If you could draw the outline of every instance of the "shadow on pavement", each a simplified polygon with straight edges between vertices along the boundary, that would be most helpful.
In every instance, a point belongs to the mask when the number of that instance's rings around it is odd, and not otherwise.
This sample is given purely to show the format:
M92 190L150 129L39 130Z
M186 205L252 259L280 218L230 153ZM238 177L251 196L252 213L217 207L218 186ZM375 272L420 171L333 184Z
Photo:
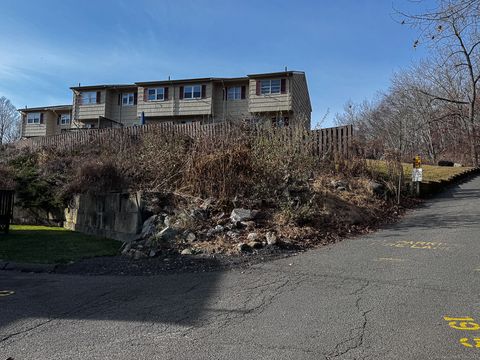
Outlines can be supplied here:
M478 181L474 179L463 183L462 185L457 185L450 187L427 202L416 211L413 216L408 216L400 222L388 227L387 229L397 232L391 236L398 236L398 232L409 231L413 228L418 230L427 229L462 229L474 227L479 227L478 218L478 211L466 211L465 207L471 206L475 209L480 206L480 190L477 185ZM477 204L475 200L479 201Z
M206 305L216 291L222 272L187 273L146 277L84 276L38 274L34 275L14 272L0 272L0 290L12 290L16 292L12 295L0 298L0 342L8 335L5 327L19 321L30 319L69 319L110 320L191 325L201 323Z

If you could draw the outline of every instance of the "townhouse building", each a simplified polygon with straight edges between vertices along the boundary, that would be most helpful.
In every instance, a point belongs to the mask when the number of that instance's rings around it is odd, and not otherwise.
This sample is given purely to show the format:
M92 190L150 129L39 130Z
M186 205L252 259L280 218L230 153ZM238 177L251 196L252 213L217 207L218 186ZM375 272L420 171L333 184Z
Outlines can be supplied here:
M202 78L140 82L132 84L121 84L82 86L72 87L73 95L73 104L71 114L70 130L75 129L132 126L143 124L163 122L182 123L196 122L207 123L230 121L268 122L276 126L300 125L310 129L311 115L311 105L305 73L296 71L286 71L273 73L254 74L236 78ZM43 136L34 134L30 131L24 136Z
M60 134L63 131L71 128L72 116L71 118L72 105L60 105L56 106L42 107L19 109L21 115L22 127L22 137L31 137L48 136Z

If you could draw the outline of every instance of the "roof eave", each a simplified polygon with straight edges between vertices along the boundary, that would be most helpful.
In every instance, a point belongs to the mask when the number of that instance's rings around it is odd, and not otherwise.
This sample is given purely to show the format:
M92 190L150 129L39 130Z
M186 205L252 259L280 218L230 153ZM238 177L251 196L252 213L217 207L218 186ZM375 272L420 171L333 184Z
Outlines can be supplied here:
M94 85L84 86L70 87L71 90L82 91L89 90L110 89L118 89L133 88L137 88L136 84L115 84L111 85Z
M272 77L287 76L291 76L294 74L305 74L304 72L298 71L282 71L284 72L266 73L256 74L252 74L246 75L250 78L259 78Z
M37 107L32 108L28 108L16 109L18 110L16 111L28 113L26 112L45 111L71 111L72 109L72 105L57 105L53 106Z

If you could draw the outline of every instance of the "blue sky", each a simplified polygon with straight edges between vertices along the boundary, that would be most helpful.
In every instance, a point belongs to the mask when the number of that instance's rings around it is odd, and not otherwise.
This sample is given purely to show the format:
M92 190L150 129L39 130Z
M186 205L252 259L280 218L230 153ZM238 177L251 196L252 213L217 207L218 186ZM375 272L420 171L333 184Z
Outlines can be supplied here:
M152 0L44 0L38 1L2 0L0 19L0 95L9 98L18 108L69 103L72 97L69 87L79 84L124 83L172 78L240 76L253 73L282 71L286 65L289 70L302 70L306 72L313 107L312 124L317 123L329 109L329 116L323 126L331 126L335 113L341 111L345 102L350 99L356 102L372 98L376 92L387 89L391 75L397 70L407 67L424 55L424 49L413 50L412 44L416 37L414 31L394 21L394 8L409 9L420 6L407 0L351 0L283 1Z

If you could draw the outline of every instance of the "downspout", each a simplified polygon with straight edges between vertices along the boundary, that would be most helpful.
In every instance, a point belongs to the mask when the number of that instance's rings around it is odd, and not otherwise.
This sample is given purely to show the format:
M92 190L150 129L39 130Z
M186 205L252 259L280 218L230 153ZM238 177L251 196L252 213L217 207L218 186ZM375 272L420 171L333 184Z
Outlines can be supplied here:
M123 126L122 116L123 100L123 93L121 92L119 93L120 97L120 103L119 107L120 105L119 114L119 122L121 125L122 128Z
M223 92L222 96L223 108L223 122L227 121L226 120L227 102L227 89L225 86L224 80L222 79Z

